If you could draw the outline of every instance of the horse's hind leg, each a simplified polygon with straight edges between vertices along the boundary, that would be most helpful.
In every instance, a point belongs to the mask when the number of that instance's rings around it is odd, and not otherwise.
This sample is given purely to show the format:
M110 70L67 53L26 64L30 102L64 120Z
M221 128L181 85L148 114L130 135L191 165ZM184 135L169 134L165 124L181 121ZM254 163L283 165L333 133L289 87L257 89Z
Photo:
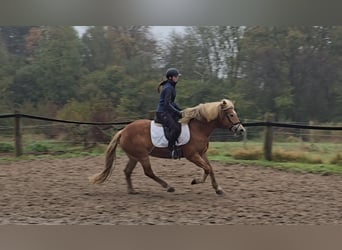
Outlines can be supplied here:
M124 171L126 177L127 189L129 194L134 194L138 193L134 190L132 183L131 176L133 171L136 166L137 162L138 161L132 158L129 158L129 160Z
M143 167L143 168L145 175L151 178L161 185L163 187L169 192L174 192L175 190L174 188L168 185L168 183L163 180L155 175L151 167L151 166L150 162L149 157L145 157L139 161Z

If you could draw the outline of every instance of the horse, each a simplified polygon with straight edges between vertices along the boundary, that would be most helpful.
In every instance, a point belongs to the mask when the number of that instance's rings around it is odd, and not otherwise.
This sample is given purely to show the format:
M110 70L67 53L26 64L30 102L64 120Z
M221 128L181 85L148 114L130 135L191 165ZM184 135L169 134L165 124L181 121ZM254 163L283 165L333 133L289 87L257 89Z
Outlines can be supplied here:
M240 121L234 108L233 102L227 99L215 102L202 103L194 107L187 108L182 111L182 118L178 121L183 124L188 124L190 132L190 138L189 142L179 147L183 157L204 170L203 178L196 178L192 180L191 184L197 184L206 182L207 176L210 176L212 186L218 195L224 194L223 190L217 183L212 166L209 161L207 156L207 152L209 145L209 138L214 129L219 128L226 128L235 134L240 135L246 131ZM149 157L170 158L170 152L168 148L155 147L152 142L150 128L152 121L147 119L140 119L132 122L116 133L109 144L105 154L105 167L103 171L88 178L95 184L99 184L105 182L111 175L116 158L116 151L118 144L128 157L128 162L124 170L126 181L128 194L136 194L132 184L131 175L138 162L142 165L144 174L158 183L169 192L174 192L175 188L169 185L166 181L155 175L152 169Z

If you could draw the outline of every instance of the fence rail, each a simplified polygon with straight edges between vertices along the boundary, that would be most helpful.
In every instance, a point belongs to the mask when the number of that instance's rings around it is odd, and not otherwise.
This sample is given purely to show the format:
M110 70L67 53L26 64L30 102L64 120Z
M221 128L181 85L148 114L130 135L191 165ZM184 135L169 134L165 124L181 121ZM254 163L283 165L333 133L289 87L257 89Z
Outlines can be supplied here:
M73 124L86 125L126 125L130 123L132 121L114 122L91 122L75 121L58 119L50 118L39 116L24 114L18 113L14 113L16 114L8 114L0 115L0 119L3 118L25 118L39 120L49 121L56 122Z
M0 115L0 119L5 118L26 118L31 119L48 121L64 123L84 125L126 125L132 122L132 121L110 122L96 122L74 121L68 120L49 118L41 116L32 115L26 114L16 113L14 114L6 114ZM303 129L324 130L342 130L342 127L330 126L305 125L294 124L290 123L283 123L267 121L262 121L264 122L246 122L241 124L246 127L273 127L294 128Z
M133 121L106 122L91 122L77 121L57 119L40 116L25 114L17 113L12 114L4 114L0 115L0 119L5 119L14 118L14 135L15 155L19 156L23 154L22 145L21 120L22 118L60 123L72 124L81 125L106 126L123 126L128 124ZM265 127L264 136L264 149L265 159L271 160L272 150L273 131L273 127L289 128L296 129L321 130L342 131L342 127L332 126L307 125L299 124L285 123L273 122L271 117L266 117L266 121L260 122L247 122L241 123L246 127Z
M266 121L264 122L257 122L243 123L244 126L249 127L255 127L259 126L268 127L275 127L292 128L303 129L322 130L342 130L342 127L328 126L307 125L302 125L286 123L270 122Z

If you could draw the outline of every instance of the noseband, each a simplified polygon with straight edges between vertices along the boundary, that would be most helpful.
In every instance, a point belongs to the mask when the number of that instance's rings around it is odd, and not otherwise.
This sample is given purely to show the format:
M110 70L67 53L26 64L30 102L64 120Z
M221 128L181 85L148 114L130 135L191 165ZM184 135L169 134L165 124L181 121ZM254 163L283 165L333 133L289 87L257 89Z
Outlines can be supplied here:
M238 119L238 121L234 123L231 119L228 113L228 116L226 113L226 116L228 120L232 125L229 129L234 133L236 133L236 132L240 126L241 124L241 123ZM230 108L228 109L232 109L234 108Z

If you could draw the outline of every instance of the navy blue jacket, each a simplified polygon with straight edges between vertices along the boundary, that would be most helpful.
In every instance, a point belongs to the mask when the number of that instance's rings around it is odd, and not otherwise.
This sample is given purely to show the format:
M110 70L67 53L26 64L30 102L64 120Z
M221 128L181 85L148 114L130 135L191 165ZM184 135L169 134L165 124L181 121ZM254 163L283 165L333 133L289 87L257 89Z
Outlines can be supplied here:
M175 85L177 84L172 81L173 80L169 80L163 85L163 89L160 95L160 98L157 109L157 112L166 112L171 114L175 114L179 115L181 110L175 102L176 92Z

